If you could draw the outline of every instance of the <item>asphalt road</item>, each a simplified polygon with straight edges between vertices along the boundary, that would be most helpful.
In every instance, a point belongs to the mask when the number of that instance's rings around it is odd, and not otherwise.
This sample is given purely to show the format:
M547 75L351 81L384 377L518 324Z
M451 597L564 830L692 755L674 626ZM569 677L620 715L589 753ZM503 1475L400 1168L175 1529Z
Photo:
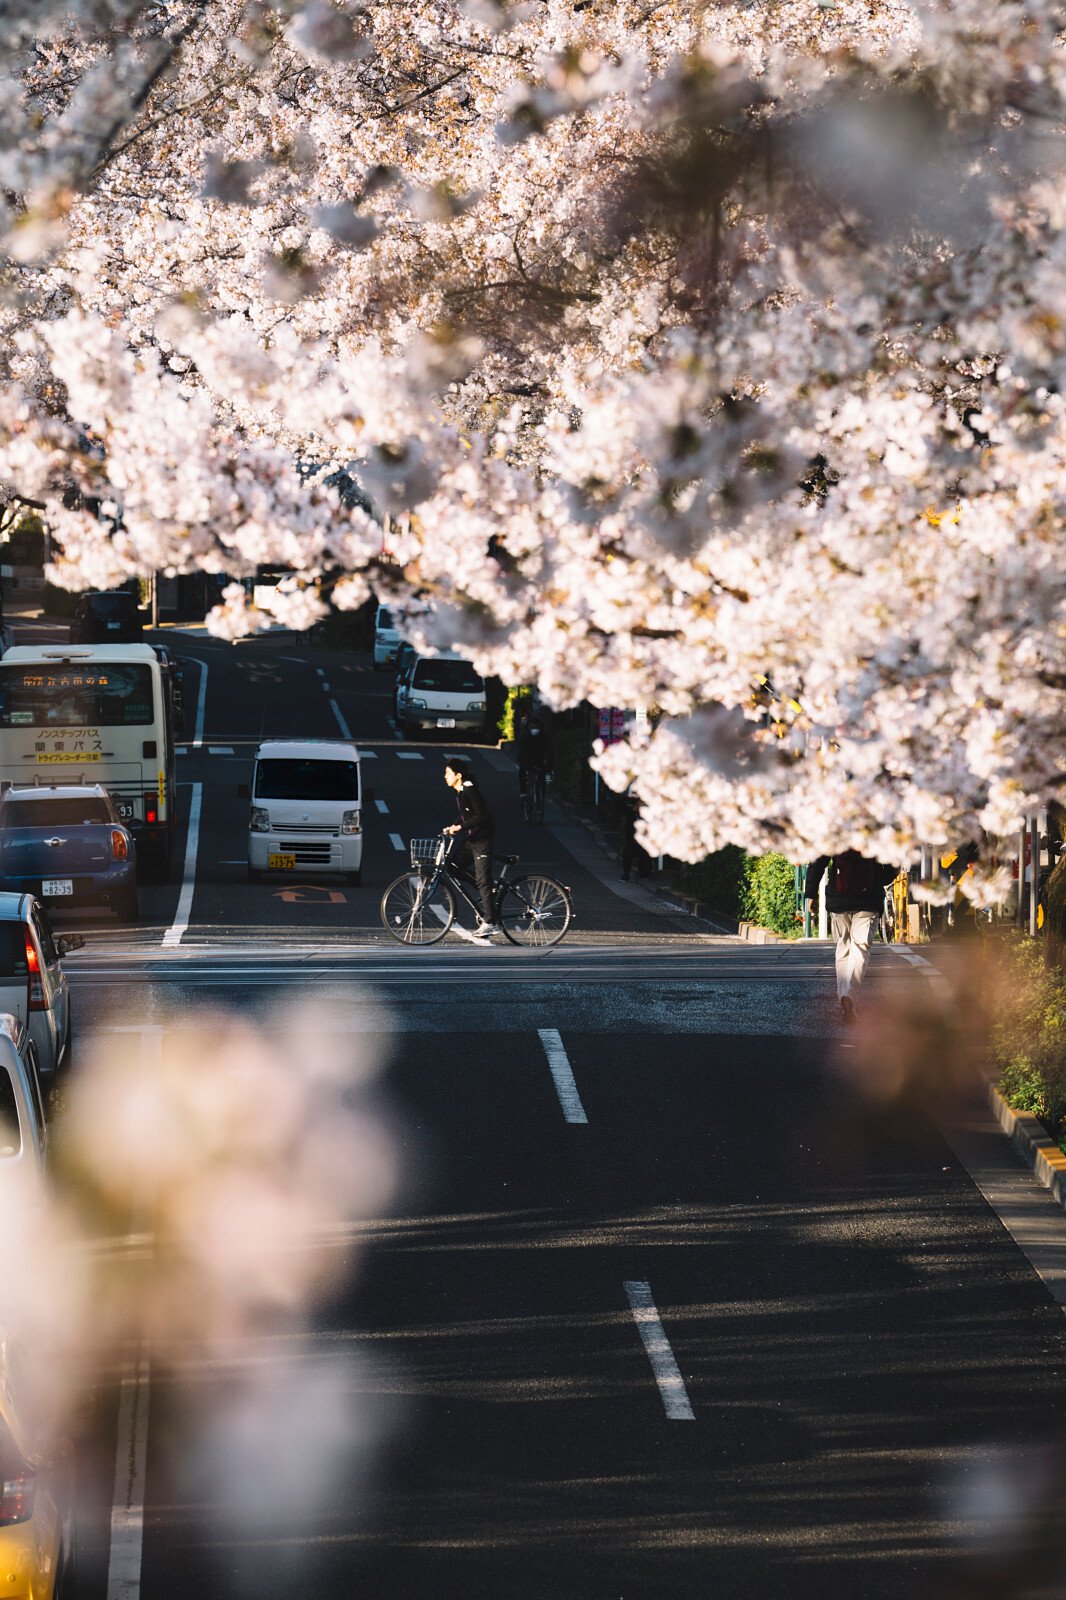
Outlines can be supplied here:
M758 948L691 932L640 895L622 896L556 814L536 835L518 820L513 773L488 749L474 755L499 816L501 840L572 884L579 914L576 937L544 956L448 942L422 955L390 945L377 922L377 898L405 858L389 844L451 819L438 748L404 745L388 726L388 682L360 663L275 644L229 648L196 639L180 649L208 666L202 741L181 758L181 780L204 797L187 928L171 943L182 883L146 887L140 930L99 929L69 965L80 1034L135 1029L164 1053L192 1028L217 1033L220 1006L275 1034L296 1006L320 1006L344 1049L380 1064L362 1103L399 1152L401 1189L382 1214L353 1218L342 1234L352 1271L303 1328L279 1317L228 1362L190 1342L158 1351L141 1377L142 1424L117 1415L116 1374L105 1375L89 1409L83 1442L82 1600L421 1596L437 1600L662 1600L672 1597L1003 1597L1043 1600L1066 1593L1063 1529L1066 1332L1061 1309L969 1174L979 1167L1025 1184L970 1091L945 1097L930 1058L895 1081L839 1034L826 947ZM336 734L338 714L368 754L366 780L389 811L374 810L362 889L308 882L304 899L244 882L242 782L260 734ZM115 1588L113 1503L120 1481L143 1493L137 1587ZM879 982L903 1019L926 1004L925 975L879 952ZM1035 1189L1026 1196L1048 1249L1066 1254L1064 1218ZM203 1446L243 1393L260 1394L258 1416L237 1409L226 1448Z

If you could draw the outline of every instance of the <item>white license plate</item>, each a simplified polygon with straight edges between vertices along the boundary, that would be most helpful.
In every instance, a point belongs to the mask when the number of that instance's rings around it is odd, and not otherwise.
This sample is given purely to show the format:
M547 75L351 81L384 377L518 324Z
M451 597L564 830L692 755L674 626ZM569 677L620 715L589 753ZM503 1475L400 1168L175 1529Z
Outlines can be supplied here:
M108 631L117 631L120 627L120 623L117 621L109 621L107 625Z
M444 718L442 717L437 719L437 726L440 728L455 728L455 718Z
M71 879L43 879L42 884L42 895L52 897L73 896L73 884Z

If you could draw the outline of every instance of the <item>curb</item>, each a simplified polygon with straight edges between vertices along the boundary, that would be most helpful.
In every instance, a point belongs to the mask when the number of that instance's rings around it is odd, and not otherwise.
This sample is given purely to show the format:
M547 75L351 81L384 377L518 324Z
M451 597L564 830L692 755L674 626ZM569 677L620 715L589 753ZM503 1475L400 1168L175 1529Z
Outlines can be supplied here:
M994 1084L988 1084L989 1104L1000 1126L1010 1139L1017 1152L1053 1196L1059 1205L1066 1210L1066 1155L1055 1141L1051 1139L1042 1123L1030 1113L1018 1112L1010 1108Z

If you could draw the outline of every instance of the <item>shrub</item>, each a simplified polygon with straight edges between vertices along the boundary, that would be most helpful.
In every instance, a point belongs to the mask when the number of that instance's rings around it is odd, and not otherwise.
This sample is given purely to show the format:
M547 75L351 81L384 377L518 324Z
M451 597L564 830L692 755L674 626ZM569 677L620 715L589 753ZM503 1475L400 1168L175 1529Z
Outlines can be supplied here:
M698 898L713 909L739 920L744 914L744 893L751 860L740 847L729 845L695 863L678 863L676 871L679 887Z
M783 855L772 853L767 855L748 859L741 895L742 913L746 919L788 938L798 937L803 929L797 918L795 896L795 868Z
M515 686L507 689L506 696L497 724L500 738L505 741L513 741L516 737L516 720L521 707L528 711L532 705L533 691L530 686Z
M996 1020L991 1031L992 1056L1001 1070L1000 1089L1010 1107L1036 1115L1044 1122L1050 1133L1062 1143L1066 1132L1066 980L1059 968L1046 969L1040 944L1022 936L1003 941L1006 970L993 1003Z

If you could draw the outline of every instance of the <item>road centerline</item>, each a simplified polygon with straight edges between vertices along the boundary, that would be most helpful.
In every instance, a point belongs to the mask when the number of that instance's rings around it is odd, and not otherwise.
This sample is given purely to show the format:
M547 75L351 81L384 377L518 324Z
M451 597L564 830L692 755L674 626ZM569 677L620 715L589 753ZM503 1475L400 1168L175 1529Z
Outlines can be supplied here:
M406 846L402 837L393 831L389 835L389 839L394 848L402 853L406 851Z
M624 1287L631 1311L651 1366L667 1418L671 1420L695 1420L695 1415L682 1377L652 1295L650 1284L643 1280L625 1281Z
M352 736L350 729L344 717L339 708L335 699L329 698L328 703L334 715L343 738L350 740Z
M587 1124L588 1120L565 1048L558 1029L541 1028L538 1033L547 1057L549 1068L566 1122L574 1124Z

